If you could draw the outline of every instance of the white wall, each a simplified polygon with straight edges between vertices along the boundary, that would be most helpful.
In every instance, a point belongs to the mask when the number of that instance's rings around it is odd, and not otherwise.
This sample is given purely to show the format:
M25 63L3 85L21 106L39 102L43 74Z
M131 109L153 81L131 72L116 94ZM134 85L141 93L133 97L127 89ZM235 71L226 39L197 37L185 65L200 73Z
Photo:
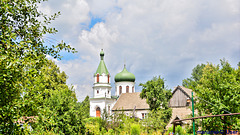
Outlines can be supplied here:
M129 86L129 93L131 93L135 92L135 82L116 82L115 85L115 95L118 96L119 96L119 86L122 86L122 93L126 93L126 86ZM134 87L134 89L132 92L132 87Z
M103 110L106 106L106 111L110 113L109 115L113 114L112 113L111 111L116 101L117 100L111 99L104 99L100 98L102 99L90 99L90 116L92 117L96 117L96 108L99 107L100 107L101 113L102 116ZM110 111L107 109L109 109L108 106L110 106Z
M140 119L144 119L142 117L142 113L148 114L150 111L148 110L136 110L135 113L135 117L139 118ZM130 117L132 116L133 112L134 111L124 111L124 114ZM120 111L115 111L112 113L118 113L122 111Z
M96 98L105 98L105 92L106 94L106 98L111 98L111 86L109 85L103 86L105 85L96 86L96 84L93 88L93 97ZM96 92L99 91L99 93Z
M102 75L99 75L99 83L108 83L108 74L107 76L104 72ZM97 75L94 75L94 83L97 83ZM111 77L109 77L109 83L111 83Z
M142 117L142 113L147 113L148 115L149 111L150 110L137 110L135 114L135 116L141 119L144 119Z

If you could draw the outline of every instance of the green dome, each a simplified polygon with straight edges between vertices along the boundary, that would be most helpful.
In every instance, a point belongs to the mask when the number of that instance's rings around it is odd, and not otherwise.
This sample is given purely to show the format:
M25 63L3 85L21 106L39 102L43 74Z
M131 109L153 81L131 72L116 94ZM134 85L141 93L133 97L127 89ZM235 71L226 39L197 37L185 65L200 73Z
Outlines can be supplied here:
M126 67L125 66L124 64L124 68L120 73L116 74L115 78L115 82L119 82L126 81L135 82L135 78L134 74L131 73L127 71Z

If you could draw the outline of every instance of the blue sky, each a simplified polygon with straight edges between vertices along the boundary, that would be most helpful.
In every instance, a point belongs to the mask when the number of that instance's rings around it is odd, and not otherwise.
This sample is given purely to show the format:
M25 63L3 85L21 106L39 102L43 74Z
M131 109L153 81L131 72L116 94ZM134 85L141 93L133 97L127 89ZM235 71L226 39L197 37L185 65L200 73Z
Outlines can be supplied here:
M89 31L92 27L93 28L94 25L101 22L105 22L104 21L102 18L94 17L92 15L90 23L88 27Z
M198 0L194 1L182 0L152 0L148 1L142 0L133 0L129 1L125 0L51 0L40 5L40 10L49 15L60 10L61 16L50 25L57 28L60 31L53 37L58 41L63 40L77 49L78 53L72 54L62 52L63 60L55 60L61 70L66 72L69 77L67 81L68 84L75 86L77 96L80 101L84 99L87 95L92 96L93 75L96 70L100 60L99 54L101 49L104 49L105 55L105 62L111 75L112 87L114 84L114 76L123 69L124 62L126 63L128 71L132 72L136 77L136 91L141 91L141 87L138 87L139 83L143 83L153 78L153 76L161 76L166 79L166 83L170 89L181 84L182 80L190 76L193 68L198 64L210 62L218 65L223 58L229 61L232 66L237 67L237 64L240 60L240 0ZM114 93L114 86L111 91Z

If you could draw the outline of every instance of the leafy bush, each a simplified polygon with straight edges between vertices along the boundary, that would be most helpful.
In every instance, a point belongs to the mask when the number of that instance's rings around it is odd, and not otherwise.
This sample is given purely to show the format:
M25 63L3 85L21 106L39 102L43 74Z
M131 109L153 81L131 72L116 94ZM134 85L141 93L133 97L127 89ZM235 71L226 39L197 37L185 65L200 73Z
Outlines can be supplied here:
M131 127L131 135L140 135L140 125L138 124L132 124Z
M186 134L183 128L179 125L176 127L175 128L175 134L181 135L185 135ZM173 132L173 126L169 128L166 134L166 135L170 135L168 134Z

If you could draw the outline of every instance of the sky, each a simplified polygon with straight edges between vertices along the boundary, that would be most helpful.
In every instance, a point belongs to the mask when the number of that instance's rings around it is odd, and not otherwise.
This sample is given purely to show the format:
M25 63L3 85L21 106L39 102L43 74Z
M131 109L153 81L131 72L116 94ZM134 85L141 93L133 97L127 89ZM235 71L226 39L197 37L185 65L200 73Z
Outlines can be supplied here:
M67 84L74 86L78 101L82 101L88 95L92 97L93 76L97 69L100 59L99 53L103 48L105 55L104 60L109 72L111 76L112 90L112 94L114 94L114 76L122 70L125 62L128 71L134 74L136 78L136 83L135 85L137 93L141 91L140 83L144 83L156 76L163 77L168 88L172 89L176 86L182 84L182 80L191 76L192 69L198 64L210 62L217 65L224 58L235 68L240 60L240 0L172 0L50 0L39 5L39 10L48 15L52 15L56 12L60 11L61 15L49 25L58 29L58 33L54 35L47 35L47 39L54 39L54 43L62 40L73 47L79 52L74 54L63 52L60 54L64 57L60 60L54 60L61 70L65 72L68 76Z

